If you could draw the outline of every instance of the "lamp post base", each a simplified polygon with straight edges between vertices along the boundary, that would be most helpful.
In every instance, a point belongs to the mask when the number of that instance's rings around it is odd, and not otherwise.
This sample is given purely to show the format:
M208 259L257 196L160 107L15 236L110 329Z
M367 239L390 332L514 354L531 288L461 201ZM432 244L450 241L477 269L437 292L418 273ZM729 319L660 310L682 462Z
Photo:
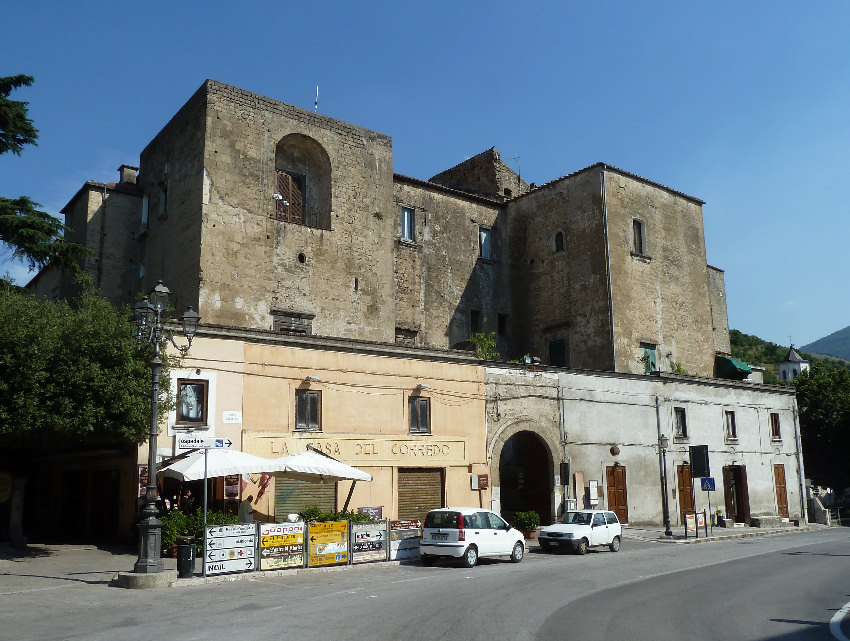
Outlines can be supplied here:
M134 566L134 572L146 574L159 573L163 571L164 565L161 556L161 533L162 523L154 516L150 516L141 520L138 525L139 529L139 556Z

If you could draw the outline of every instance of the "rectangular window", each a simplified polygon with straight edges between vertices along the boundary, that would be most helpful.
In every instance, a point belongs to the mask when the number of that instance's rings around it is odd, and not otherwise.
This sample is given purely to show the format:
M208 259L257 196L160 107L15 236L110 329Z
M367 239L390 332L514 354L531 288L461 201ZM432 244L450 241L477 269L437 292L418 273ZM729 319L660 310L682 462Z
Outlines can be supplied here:
M641 360L644 366L644 373L649 374L657 371L656 346L648 343L640 343L640 348L644 351Z
M677 438L683 439L688 437L685 408L679 407L674 407L674 429L675 427L674 437Z
M280 221L313 226L305 218L306 176L301 175L277 169L277 190L274 196L275 204L275 219Z
M177 405L175 426L207 426L208 386L208 381L195 379L177 379Z
M308 390L296 390L296 429L308 431L321 431L321 392Z
M168 181L164 181L160 183L159 218L167 218L168 212Z
M725 435L726 439L737 439L737 433L735 415L735 411L725 411Z
M637 219L633 219L633 253L640 255L646 255L646 247L645 226L643 222Z
M781 440L780 418L778 413L771 413L770 416L771 440Z
M482 319L480 310L474 309L470 309L470 333L474 334L478 333L482 331Z
M549 365L561 367L569 367L569 356L567 343L565 339L558 339L549 342Z
M409 430L411 434L430 434L430 423L429 398L417 397L411 396L409 399Z
M401 214L401 239L411 242L415 242L415 216L414 209L406 207L402 207Z
M491 230L483 227L479 227L479 242L480 258L487 260L490 260L492 256L491 243Z
M146 193L142 198L141 209L141 219L140 228L143 232L149 230L149 197Z

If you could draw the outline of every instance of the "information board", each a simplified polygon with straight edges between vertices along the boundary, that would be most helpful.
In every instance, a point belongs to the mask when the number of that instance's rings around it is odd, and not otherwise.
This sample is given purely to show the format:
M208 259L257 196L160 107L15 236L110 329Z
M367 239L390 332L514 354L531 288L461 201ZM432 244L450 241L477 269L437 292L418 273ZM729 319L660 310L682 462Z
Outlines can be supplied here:
M206 526L205 531L204 573L208 575L250 571L256 570L255 550L256 546L256 524L234 524L232 525Z
M333 565L348 564L348 521L336 521L334 522L312 522L308 524L307 534L308 542L308 567L315 567Z
M404 521L390 521L390 560L413 558L418 558L422 524L421 520L408 520Z
M370 522L351 522L351 549L352 563L357 563L379 561L386 561L388 557L388 540L387 521L374 521Z
M292 522L282 523L260 524L260 570L266 570L297 567L303 567L304 561L304 522Z

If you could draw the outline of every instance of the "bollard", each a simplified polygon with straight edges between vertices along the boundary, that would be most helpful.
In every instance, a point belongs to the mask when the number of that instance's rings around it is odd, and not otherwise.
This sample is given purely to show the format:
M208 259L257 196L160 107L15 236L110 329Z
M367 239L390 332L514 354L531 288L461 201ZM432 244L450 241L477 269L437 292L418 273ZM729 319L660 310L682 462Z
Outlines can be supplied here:
M194 569L196 553L196 546L194 542L194 537L190 536L178 536L178 543L177 564L178 578L192 578L194 575Z

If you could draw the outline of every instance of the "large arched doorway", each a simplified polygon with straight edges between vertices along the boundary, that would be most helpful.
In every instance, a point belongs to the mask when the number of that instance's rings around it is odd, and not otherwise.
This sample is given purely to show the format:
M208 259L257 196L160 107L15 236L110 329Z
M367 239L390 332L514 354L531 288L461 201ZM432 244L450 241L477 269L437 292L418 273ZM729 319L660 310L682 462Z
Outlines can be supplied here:
M499 464L501 513L509 522L516 512L534 510L540 515L542 524L548 524L553 522L552 507L552 463L545 442L536 434L529 431L520 431L508 438L502 449Z

